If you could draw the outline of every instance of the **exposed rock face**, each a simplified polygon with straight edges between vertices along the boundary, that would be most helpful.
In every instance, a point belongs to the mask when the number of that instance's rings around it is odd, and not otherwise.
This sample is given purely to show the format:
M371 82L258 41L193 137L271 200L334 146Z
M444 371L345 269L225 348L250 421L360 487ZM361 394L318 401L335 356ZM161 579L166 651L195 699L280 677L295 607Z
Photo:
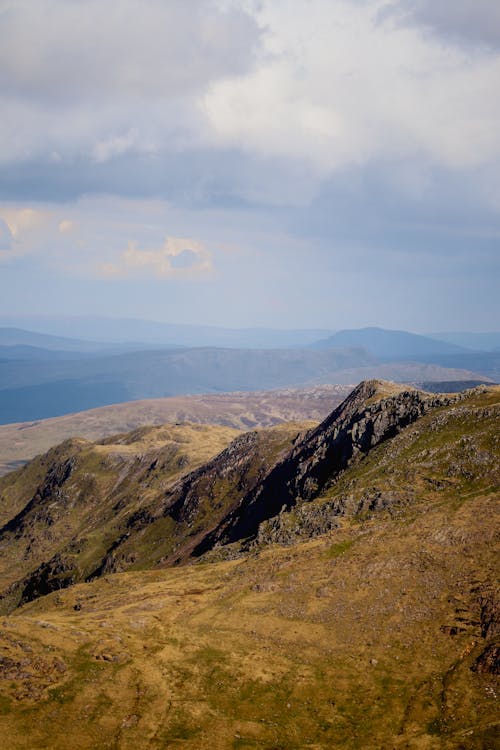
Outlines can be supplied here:
M95 455L91 464L84 464L85 452L77 440L73 451L51 464L35 496L3 529L0 538L6 550L10 543L22 539L26 550L23 570L0 596L0 605L4 610L80 581L127 569L174 565L208 553L236 555L254 545L274 543L288 544L325 533L338 526L339 517L369 513L411 502L415 492L407 481L394 485L364 487L354 493L346 471L357 467L373 448L391 439L433 410L432 429L442 430L450 419L459 421L447 440L463 437L453 447L446 464L446 476L439 479L425 472L425 480L434 492L459 480L474 478L467 456L472 452L481 472L494 479L493 452L476 447L460 430L464 420L496 419L488 399L473 414L466 404L453 406L483 391L446 395L435 395L381 381L368 381L360 384L338 408L316 428L307 433L292 425L238 435L221 453L188 473L184 473L185 456L167 445L154 452ZM496 620L485 603L484 628L490 633ZM51 522L52 514L59 514L58 525ZM128 445L126 436L121 437L120 445ZM422 461L428 461L426 445Z
M126 535L117 540L89 579L103 574L125 569L127 565L128 541L137 535L146 533L165 518L171 519L174 523L171 534L174 539L173 549L166 548L166 553L160 562L165 565L176 563L186 559L205 534L216 526L233 507L237 506L242 497L260 483L276 460L277 447L272 445L271 432L248 432L238 437L221 453L202 467L188 474L168 489L161 500L152 507L141 509L128 519ZM175 541L176 527L179 532Z
M244 497L240 504L215 531L207 536L194 552L200 555L216 544L231 543L243 538L256 535L260 524L278 515L281 511L317 497L328 488L347 467L367 454L370 449L392 437L431 409L448 405L463 396L433 396L412 389L408 390L393 386L394 393L386 398L379 398L390 385L378 381L367 381L360 384L340 406L310 434L290 452L288 456L272 470L262 483Z
M0 543L5 535L12 533L18 535L22 534L27 519L33 520L35 510L35 519L42 518L50 525L50 507L45 501L50 499L64 501L65 495L63 487L71 475L76 464L76 455L61 461L55 461L49 469L43 482L26 506L0 530ZM67 445L75 448L75 453L79 447L77 441L67 441Z
M496 675L500 675L500 645L494 643L489 645L488 645L474 663L472 670L476 672Z

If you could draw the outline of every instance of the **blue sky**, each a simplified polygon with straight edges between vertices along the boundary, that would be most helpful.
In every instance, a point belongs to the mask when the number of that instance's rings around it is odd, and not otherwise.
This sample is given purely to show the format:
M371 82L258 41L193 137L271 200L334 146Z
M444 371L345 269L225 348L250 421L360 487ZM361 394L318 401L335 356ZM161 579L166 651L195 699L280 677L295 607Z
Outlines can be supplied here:
M340 328L376 325L414 331L499 329L500 161L500 5L492 0L187 0L0 0L0 314L99 314L218 325Z

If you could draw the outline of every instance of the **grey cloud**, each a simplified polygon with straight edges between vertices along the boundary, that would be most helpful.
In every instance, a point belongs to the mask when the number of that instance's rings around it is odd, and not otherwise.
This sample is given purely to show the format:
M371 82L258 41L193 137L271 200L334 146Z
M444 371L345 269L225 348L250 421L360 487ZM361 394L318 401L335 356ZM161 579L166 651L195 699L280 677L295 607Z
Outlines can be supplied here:
M54 165L85 160L105 164L125 154L146 154L182 150L204 139L204 117L199 101L210 85L221 78L250 70L261 39L256 21L235 4L222 5L220 0L110 0L104 3L98 0L18 0L11 2L0 0L0 161L4 164L42 163L45 159L49 175Z
M397 15L400 19L425 25L441 35L457 41L462 41L485 44L494 47L500 47L500 4L494 0L401 0L385 11L386 15Z
M19 0L0 3L0 91L14 96L34 98L48 103L63 100L78 100L83 96L94 98L122 95L141 99L149 96L164 98L185 94L204 86L215 76L246 70L252 58L253 46L258 38L258 29L251 17L235 7L223 10L212 0L190 0L186 2L165 2L159 0L79 0L69 2L65 0Z
M376 275L386 273L393 263L405 266L408 272L419 275L452 276L466 271L470 275L498 274L500 261L498 250L500 238L500 215L495 205L488 205L482 194L482 184L489 182L489 175L481 174L461 180L443 170L427 167L422 178L424 185L420 190L405 189L397 178L402 166L380 163L366 168L354 170L337 175L325 184L312 204L288 214L289 229L295 236L314 239L325 247L339 249L338 264L352 269L360 261L355 248L360 248L363 265ZM415 172L423 168L412 164L409 170ZM491 165L491 172L498 170L498 165Z

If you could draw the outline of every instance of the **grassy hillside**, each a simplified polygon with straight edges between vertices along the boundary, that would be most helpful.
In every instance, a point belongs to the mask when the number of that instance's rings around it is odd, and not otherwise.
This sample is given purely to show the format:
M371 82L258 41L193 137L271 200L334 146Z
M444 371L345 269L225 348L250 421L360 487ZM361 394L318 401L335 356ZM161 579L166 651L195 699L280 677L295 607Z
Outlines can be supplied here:
M118 574L41 599L3 620L0 729L12 748L66 748L69 735L73 748L208 748L368 748L413 748L478 750L497 746L497 677L485 669L498 625L491 618L497 561L491 524L494 497L477 495L451 507L439 503L420 513L350 522L316 540L289 547L271 547L244 560L163 571Z

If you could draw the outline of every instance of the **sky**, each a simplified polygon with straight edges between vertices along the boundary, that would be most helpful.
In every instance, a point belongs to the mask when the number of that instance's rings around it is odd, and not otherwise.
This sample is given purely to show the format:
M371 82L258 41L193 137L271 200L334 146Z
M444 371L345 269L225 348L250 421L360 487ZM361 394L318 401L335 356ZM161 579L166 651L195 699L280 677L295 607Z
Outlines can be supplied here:
M10 0L0 2L0 315L103 315L195 324L335 329L376 325L415 331L500 330L500 4L495 0L268 0Z

